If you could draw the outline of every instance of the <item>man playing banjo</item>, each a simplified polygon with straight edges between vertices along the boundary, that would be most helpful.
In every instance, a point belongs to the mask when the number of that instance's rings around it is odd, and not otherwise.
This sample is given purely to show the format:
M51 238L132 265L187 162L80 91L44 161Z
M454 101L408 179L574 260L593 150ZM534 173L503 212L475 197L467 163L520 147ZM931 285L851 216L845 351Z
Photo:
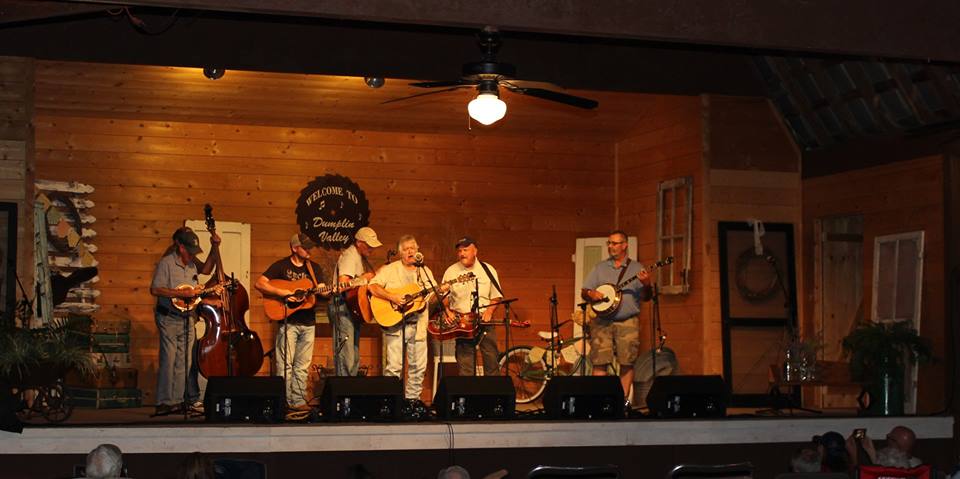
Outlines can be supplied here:
M639 354L639 323L640 303L651 298L650 275L639 262L632 261L627 257L628 243L627 236L623 231L615 230L609 234L606 244L610 257L596 265L583 284L581 296L584 300L606 308L593 308L602 310L591 323L590 354L594 375L606 375L607 367L615 358L619 364L620 378L625 395L629 395L634 375L633 365ZM597 289L613 291L609 285L621 285L619 304L615 304L616 298L610 297ZM624 283L634 275L638 281Z

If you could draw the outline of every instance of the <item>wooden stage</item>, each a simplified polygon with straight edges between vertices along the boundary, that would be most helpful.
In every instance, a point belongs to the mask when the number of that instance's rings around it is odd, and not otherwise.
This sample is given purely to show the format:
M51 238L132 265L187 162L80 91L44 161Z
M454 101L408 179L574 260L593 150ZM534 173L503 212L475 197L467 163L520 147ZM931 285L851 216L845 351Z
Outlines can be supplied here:
M329 423L254 425L246 424L207 424L201 421L186 422L169 417L149 423L105 425L29 426L20 434L0 432L0 454L4 463L13 465L11 477L55 477L70 470L71 465L82 463L84 454L102 442L120 445L133 477L165 477L186 453L201 451L213 455L255 459L267 463L272 477L290 477L299 470L334 471L322 477L341 477L349 464L363 464L379 478L435 477L437 470L454 461L479 476L503 467L510 469L513 477L525 477L525 470L539 464L574 464L615 463L634 477L660 477L676 463L712 463L750 461L758 467L758 477L770 477L785 470L791 453L814 436L833 429L846 435L855 428L866 428L873 439L881 439L896 424L911 427L919 437L917 455L941 468L949 468L954 459L953 416L917 417L882 418L852 417L735 417L693 420L667 419L635 419L615 421L567 421L537 420L395 423Z

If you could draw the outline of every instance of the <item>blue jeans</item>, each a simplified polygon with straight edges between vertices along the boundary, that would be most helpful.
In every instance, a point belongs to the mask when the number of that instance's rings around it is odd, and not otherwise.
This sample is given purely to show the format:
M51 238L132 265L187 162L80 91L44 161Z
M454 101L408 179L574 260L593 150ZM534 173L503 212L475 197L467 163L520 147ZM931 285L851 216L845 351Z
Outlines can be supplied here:
M312 361L315 332L315 325L285 324L281 323L276 336L275 349L275 361L277 374L286 377L286 398L288 406L297 406L306 404L308 397L307 391L308 383L308 369Z
M333 344L335 375L340 376L357 376L360 360L359 350L360 340L360 324L354 319L342 297L336 295L328 304L328 314L333 330L332 338Z
M155 320L159 334L159 360L157 381L156 400L156 405L174 405L183 402L190 404L199 400L198 367L195 360L196 354L196 342L194 324L194 319L170 315L161 315L155 311ZM189 380L185 387L185 374Z

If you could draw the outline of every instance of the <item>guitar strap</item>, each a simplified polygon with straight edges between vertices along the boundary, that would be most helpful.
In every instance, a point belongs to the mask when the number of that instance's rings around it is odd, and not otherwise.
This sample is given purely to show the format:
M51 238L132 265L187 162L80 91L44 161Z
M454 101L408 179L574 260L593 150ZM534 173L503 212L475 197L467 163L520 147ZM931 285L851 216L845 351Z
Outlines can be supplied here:
M493 285L495 287L502 297L504 294L495 277L491 272L487 264L482 261L478 260L483 269Z
M625 263L622 267L615 285L619 286L629 266L631 261L629 257L627 257Z
M312 266L312 262L308 259L309 260L305 260L308 272L315 287L319 284L317 280L314 272Z

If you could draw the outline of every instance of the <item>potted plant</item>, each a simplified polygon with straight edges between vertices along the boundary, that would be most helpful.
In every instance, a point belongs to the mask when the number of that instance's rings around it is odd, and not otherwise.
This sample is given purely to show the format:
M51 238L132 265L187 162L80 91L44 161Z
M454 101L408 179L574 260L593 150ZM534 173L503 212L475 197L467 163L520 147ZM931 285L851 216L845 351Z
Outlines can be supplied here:
M70 337L77 333L68 328L66 320L54 320L49 327L32 329L6 326L0 330L0 379L18 388L27 388L37 386L47 386L62 378L67 371L74 370L83 375L90 375L94 370L94 364L87 348Z
M919 336L918 332L907 322L878 322L866 321L860 323L842 342L844 354L849 357L851 377L856 381L863 381L865 392L871 397L868 405L861 404L868 414L881 415L902 415L904 411L904 372L907 365L915 363L923 364L933 360L932 348L929 341Z

